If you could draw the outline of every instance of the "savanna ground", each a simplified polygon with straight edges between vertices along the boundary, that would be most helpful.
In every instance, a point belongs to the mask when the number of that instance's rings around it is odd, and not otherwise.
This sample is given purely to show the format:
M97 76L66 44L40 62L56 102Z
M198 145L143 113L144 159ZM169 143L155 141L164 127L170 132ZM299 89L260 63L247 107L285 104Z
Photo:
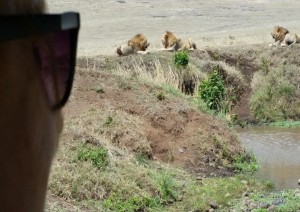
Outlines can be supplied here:
M255 160L249 154L245 153L231 125L289 120L299 120L299 84L300 80L299 59L300 46L296 45L288 48L270 48L265 45L249 45L242 48L235 46L219 48L207 48L206 52L201 50L189 53L189 65L183 69L174 66L173 53L167 52L157 52L142 56L136 55L125 57L110 56L78 57L77 70L72 96L65 110L65 128L51 174L49 188L48 211L204 211L208 210L223 211L235 210L240 211L248 210L267 211L267 207L275 211L297 211L300 207L298 190L272 194L264 193L272 188L272 182L263 182L252 176L257 168ZM228 93L225 101L230 102L230 108L225 115L223 110L218 113L211 111L198 95L200 82L208 79L212 71L216 66ZM279 199L283 201L273 205L274 200Z

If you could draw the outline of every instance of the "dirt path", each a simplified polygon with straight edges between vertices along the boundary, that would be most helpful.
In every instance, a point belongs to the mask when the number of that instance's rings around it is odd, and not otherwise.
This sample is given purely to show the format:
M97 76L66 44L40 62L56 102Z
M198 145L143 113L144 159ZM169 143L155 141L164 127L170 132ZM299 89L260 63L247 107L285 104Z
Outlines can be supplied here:
M253 43L272 42L270 33L274 25L281 25L286 27L293 31L300 33L300 25L298 25L300 4L299 0L290 0L286 1L278 0L228 0L224 1L216 0L205 1L189 0L185 1L177 0L170 0L166 1L156 0L108 0L104 1L94 0L87 0L83 1L73 0L49 0L49 12L60 12L73 10L81 12L82 22L82 26L80 34L79 51L79 55L98 55L113 54L117 45L126 41L135 34L141 32L145 34L151 44L150 50L154 50L160 47L160 38L162 33L166 30L174 31L178 35L182 37L191 37L195 40L199 47L229 45L243 43Z

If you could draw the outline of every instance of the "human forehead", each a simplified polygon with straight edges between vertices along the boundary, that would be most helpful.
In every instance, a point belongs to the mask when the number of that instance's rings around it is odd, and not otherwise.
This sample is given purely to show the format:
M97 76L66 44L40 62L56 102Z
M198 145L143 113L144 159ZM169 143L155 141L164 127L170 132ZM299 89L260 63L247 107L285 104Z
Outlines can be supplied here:
M45 1L43 0L0 0L0 14L4 15L5 14L17 14L36 13L40 13L45 11Z

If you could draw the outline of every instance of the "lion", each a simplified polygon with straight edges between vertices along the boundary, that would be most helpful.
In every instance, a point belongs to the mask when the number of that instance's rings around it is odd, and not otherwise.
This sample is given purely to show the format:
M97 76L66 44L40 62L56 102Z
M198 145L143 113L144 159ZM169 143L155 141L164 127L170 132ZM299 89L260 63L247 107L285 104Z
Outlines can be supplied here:
M300 43L300 39L298 35L294 33L290 33L286 28L279 26L275 26L273 31L271 34L272 36L275 40L275 42L269 45L270 47L273 46L288 46L296 43Z
M132 54L146 54L148 53L147 48L149 47L150 43L149 44L144 34L139 33L131 38L128 42L118 46L116 51L119 56L126 56Z
M179 38L173 33L169 31L166 31L163 35L162 39L161 41L164 47L162 50L171 51L175 51L188 50L192 51L196 49L197 49L195 42L190 38L188 40L184 40L180 38Z

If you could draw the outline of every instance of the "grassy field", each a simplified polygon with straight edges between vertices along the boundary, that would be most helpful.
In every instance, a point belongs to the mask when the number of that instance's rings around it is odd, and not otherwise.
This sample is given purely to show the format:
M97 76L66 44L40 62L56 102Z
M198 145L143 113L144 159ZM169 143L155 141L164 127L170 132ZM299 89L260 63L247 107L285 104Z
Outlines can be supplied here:
M300 199L299 190L269 193L273 187L271 182L263 182L257 179L254 174L258 167L253 155L245 152L231 126L235 124L299 120L300 94L299 45L288 48L268 48L263 45L238 47L234 46L188 53L188 66L179 67L175 65L173 53L159 52L141 56L137 55L125 57L104 56L78 58L76 79L71 99L65 110L65 127L50 178L47 211L206 211L210 209L217 211L242 211L251 207L257 211L267 211L262 205L267 203L277 211L298 211ZM203 95L201 86L204 81L208 92ZM283 200L280 204L272 204L275 199ZM218 77L212 75L214 69ZM214 103L218 107L211 107Z

